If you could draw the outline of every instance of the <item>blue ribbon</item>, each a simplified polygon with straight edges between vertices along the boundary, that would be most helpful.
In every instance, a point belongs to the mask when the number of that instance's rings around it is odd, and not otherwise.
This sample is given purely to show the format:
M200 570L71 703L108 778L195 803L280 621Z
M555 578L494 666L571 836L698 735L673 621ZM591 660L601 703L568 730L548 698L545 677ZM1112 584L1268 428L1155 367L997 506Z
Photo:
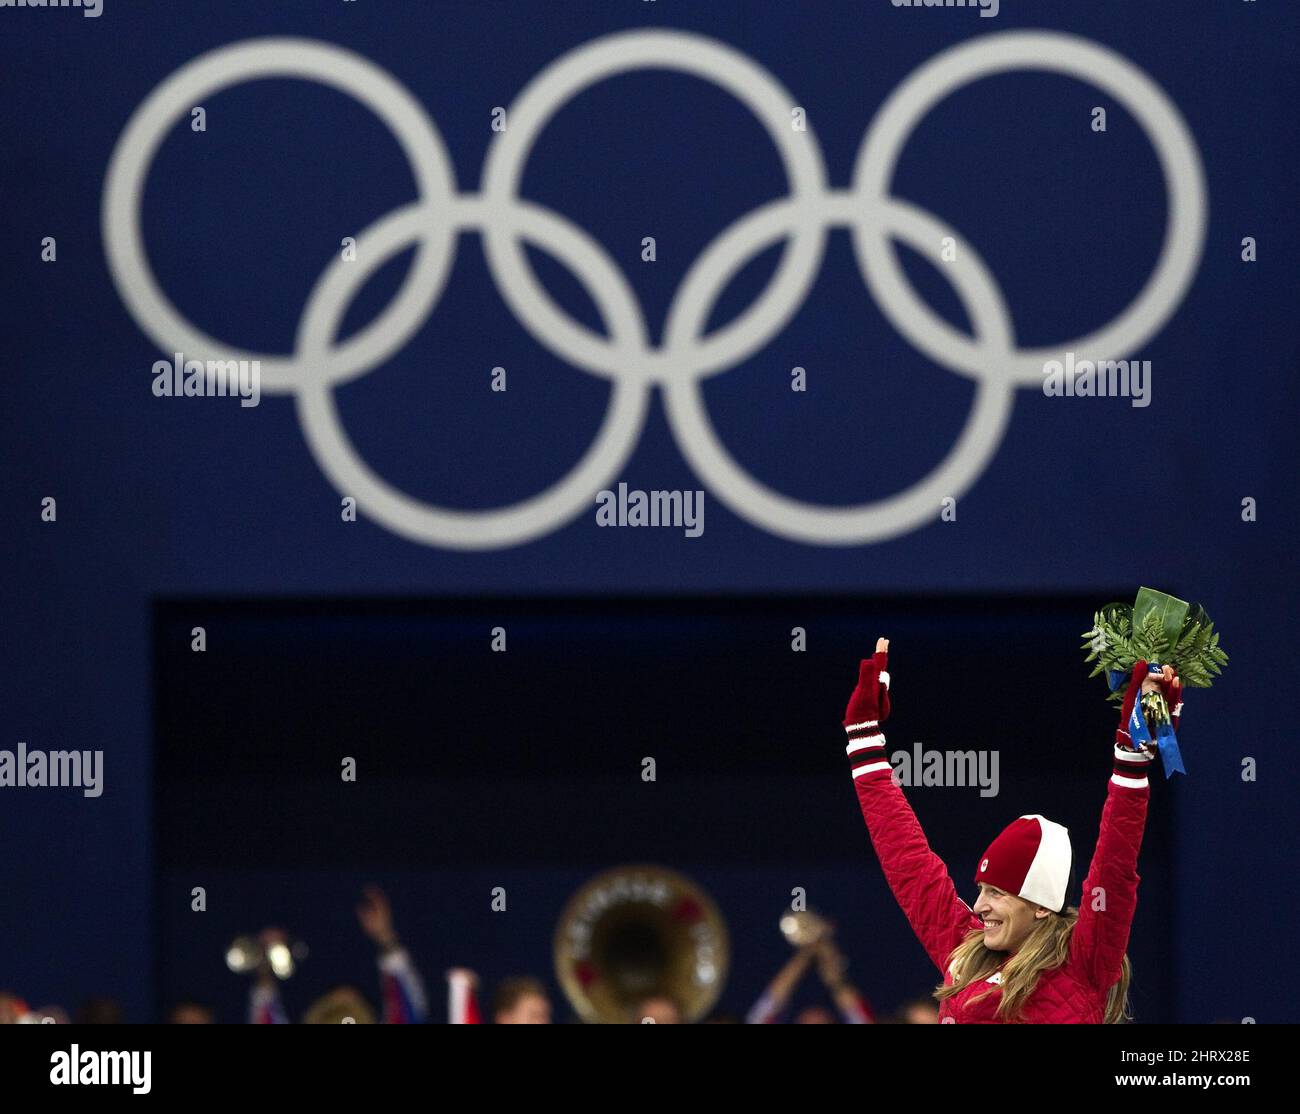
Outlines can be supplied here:
M1174 730L1171 723L1164 723L1158 728L1155 739L1166 778L1178 773L1186 774ZM1145 719L1141 703L1140 692L1134 701L1127 726L1134 750L1152 741L1152 735ZM1150 673L1158 673L1161 667L1156 663L1149 663ZM1110 671L1109 681L1116 671ZM1112 691L1118 686L1111 684Z

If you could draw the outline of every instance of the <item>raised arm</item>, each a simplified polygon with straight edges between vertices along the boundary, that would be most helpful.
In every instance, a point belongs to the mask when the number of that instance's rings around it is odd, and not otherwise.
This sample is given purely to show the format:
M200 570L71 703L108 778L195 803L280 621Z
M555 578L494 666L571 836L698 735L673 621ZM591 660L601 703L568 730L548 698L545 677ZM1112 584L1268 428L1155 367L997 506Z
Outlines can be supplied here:
M746 1017L746 1024L772 1024L786 1007L792 994L815 958L814 948L804 947L795 952L776 974L759 999L751 1008Z
M387 1024L422 1024L427 1021L428 1003L423 981L409 954L402 946L395 930L390 904L382 889L374 885L365 887L362 900L357 907L358 920L364 932L376 944L378 951L377 961L380 977L383 1022Z
M1136 663L1116 735L1113 772L1109 782L1095 851L1082 890L1079 918L1071 939L1071 962L1100 991L1107 991L1119 978L1136 909L1139 878L1137 863L1146 819L1149 796L1148 769L1154 757L1154 749L1131 749L1127 724L1139 692L1164 689L1171 708L1180 709L1180 684L1169 669L1164 675L1148 675L1147 662Z
M879 639L874 657L861 662L858 683L846 711L844 724L848 739L847 751L860 807L888 884L923 947L941 973L946 973L949 954L969 931L981 928L979 919L959 896L942 860L931 850L917 819L900 788L893 779L880 726L889 716L889 675L886 671L888 640Z
M822 938L816 946L818 955L818 972L824 984L834 1000L843 1020L850 1024L871 1024L876 1022L875 1012L870 1002L847 977L848 961L830 936Z
M258 936L263 952L263 958L256 969L250 990L248 1006L248 1021L252 1024L286 1024L290 1022L281 1000L279 983L265 954L274 946L288 944L288 936L281 928L265 928Z
M408 952L399 945L381 953L378 958L383 1006L383 1021L387 1024L425 1024L428 1017L428 1002L422 978Z

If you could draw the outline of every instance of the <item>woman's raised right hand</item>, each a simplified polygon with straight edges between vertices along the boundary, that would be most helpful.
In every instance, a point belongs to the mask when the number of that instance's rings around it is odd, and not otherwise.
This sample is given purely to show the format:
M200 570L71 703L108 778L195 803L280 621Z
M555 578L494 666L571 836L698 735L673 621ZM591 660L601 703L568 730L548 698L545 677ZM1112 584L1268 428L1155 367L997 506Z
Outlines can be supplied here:
M890 713L890 676L887 670L889 640L880 637L876 644L876 651L873 656L860 662L858 682L848 702L843 723L846 728L872 723L879 724L887 720Z

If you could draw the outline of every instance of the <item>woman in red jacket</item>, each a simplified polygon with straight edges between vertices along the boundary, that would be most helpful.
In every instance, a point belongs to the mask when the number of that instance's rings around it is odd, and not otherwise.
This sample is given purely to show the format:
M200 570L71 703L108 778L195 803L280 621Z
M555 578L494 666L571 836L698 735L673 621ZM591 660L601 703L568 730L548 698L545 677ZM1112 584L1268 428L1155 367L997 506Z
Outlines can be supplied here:
M889 715L888 641L879 639L874 657L861 663L858 683L843 720L857 796L886 879L918 938L944 978L937 990L941 1021L952 1023L1091 1023L1124 1021L1130 970L1125 952L1136 904L1137 864L1149 794L1147 771L1155 748L1132 749L1125 726L1138 692L1163 690L1177 727L1182 687L1170 668L1149 675L1146 662L1137 663L1126 695L1096 850L1084 884L1082 909L1065 906L1072 853L1067 829L1039 815L1022 816L1005 829L979 858L975 878L979 895L973 908L961 900L942 860L930 848L913 811L893 777L880 727Z

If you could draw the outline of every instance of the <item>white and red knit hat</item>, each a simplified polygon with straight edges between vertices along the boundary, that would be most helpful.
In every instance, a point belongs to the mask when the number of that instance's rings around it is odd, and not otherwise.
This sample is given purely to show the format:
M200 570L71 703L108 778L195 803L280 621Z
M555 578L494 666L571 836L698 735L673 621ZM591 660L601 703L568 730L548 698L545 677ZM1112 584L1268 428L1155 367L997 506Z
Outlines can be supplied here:
M989 846L980 859L975 876L975 883L985 883L1056 912L1064 910L1070 878L1072 852L1067 828L1038 815L1025 815L1012 822Z

